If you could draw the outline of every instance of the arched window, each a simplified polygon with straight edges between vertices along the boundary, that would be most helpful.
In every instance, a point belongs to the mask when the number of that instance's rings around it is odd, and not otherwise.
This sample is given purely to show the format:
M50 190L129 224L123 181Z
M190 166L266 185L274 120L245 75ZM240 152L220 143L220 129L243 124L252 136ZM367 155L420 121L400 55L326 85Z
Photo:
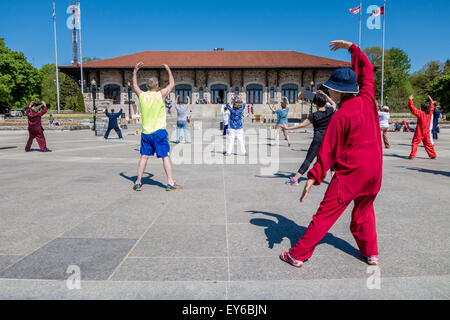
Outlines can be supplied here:
M187 104L188 102L187 96L188 97L189 97L192 103L192 88L190 85L186 84L180 84L182 85L177 85L175 88L175 92L176 96L180 96L179 101L180 104Z
M262 100L263 94L263 88L261 85L257 84L252 84L247 86L247 103L252 104L262 104L263 98Z
M200 100L204 98L204 91L203 87L200 87L199 90L199 98Z
M239 87L236 87L235 90L235 94L238 95L239 95Z
M228 89L226 85L221 84L217 84L212 86L211 87L211 102L214 104L219 104L226 103L227 97L227 91Z
M104 85L104 98L113 100L113 104L120 104L121 102L121 90L119 85L114 84Z
M298 85L294 84L286 84L282 86L282 95L283 97L286 96L291 104L292 104L296 103L298 96Z
M275 98L274 89L272 86L270 89L270 99L273 100Z

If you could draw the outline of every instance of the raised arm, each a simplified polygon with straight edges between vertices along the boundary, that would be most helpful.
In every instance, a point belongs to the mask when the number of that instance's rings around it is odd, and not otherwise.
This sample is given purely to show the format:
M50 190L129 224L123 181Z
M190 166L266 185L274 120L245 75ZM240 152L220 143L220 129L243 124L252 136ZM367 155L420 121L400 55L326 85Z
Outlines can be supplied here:
M430 95L428 97L430 101L430 114L433 114L434 113L435 105L434 101Z
M187 105L190 105L191 103L190 97L188 94L187 98L188 102L187 100Z
M31 108L35 102L33 101L31 101L27 107L25 111L27 114L31 111Z
M39 113L41 117L42 116L47 112L47 106L45 102L45 101L42 100L41 102L43 105L44 109Z
M272 112L276 112L276 108L272 105L268 104L268 106Z
M175 83L171 70L167 64L164 64L163 67L165 68L169 75L169 85L165 88L160 91L163 98L163 99L168 96L175 86Z
M138 62L140 63L137 63L134 69L133 74L133 89L138 96L140 96L143 91L139 88L137 80L137 74L140 68L144 66L143 62Z
M334 111L336 110L337 106L335 102L326 94L321 90L319 90L315 93L320 94L321 94L326 97L326 98L328 102L332 107Z
M352 67L355 72L357 76L357 82L359 86L359 96L367 96L374 100L375 98L375 89L374 68L365 54L360 48L353 43L341 40L337 40L335 41L331 41L330 46L332 51L335 51L339 49L347 49L352 55Z
M412 94L409 99L409 105L408 105L410 110L413 115L418 116L420 115L420 111L414 106L413 98Z

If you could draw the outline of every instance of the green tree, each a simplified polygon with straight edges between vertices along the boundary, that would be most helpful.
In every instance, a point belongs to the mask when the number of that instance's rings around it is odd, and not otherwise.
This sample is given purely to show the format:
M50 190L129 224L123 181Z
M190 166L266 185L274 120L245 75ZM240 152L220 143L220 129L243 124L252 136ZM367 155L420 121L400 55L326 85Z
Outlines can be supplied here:
M432 83L428 92L433 98L438 101L441 106L442 112L446 113L450 113L450 72L447 73L438 78Z
M410 79L414 92L417 101L421 103L427 101L428 99L427 97L431 87L432 83L438 78L442 76L445 72L445 64L438 61L430 61L418 71L411 75Z
M385 104L390 106L393 111L401 111L407 109L406 103L408 96L413 93L412 87L409 81L409 71L411 67L410 60L407 54L403 50L396 48L392 48L385 51L384 89ZM378 47L371 47L364 50L364 51L375 68L376 92L376 97L379 102L381 99L382 67L382 48Z
M63 73L58 72L60 88L60 108L63 110L72 110L81 112L85 111L84 101L80 89L75 80ZM51 109L57 109L56 75L55 64L48 64L43 66L40 71L42 78L41 93L42 97L48 104Z
M40 86L42 78L40 74L26 59L23 53L10 50L5 44L4 39L0 37L0 108L3 108L15 106L24 106L31 100L38 100L40 95Z

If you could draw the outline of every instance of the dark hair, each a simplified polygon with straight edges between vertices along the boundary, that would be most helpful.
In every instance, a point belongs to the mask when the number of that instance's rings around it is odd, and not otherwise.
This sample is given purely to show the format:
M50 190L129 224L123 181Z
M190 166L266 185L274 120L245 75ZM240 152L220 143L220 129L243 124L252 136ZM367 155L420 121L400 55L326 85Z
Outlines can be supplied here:
M325 106L327 102L327 100L325 96L321 94L317 94L314 96L313 103L315 104L320 108Z
M421 110L425 112L427 114L429 114L431 110L430 109L430 105L426 103L423 103L421 106Z
M322 85L319 86L318 89L319 90L323 91L325 94L329 96L330 95L329 93L329 89L322 84Z
M114 109L110 109L112 110L110 111L114 113L115 110Z

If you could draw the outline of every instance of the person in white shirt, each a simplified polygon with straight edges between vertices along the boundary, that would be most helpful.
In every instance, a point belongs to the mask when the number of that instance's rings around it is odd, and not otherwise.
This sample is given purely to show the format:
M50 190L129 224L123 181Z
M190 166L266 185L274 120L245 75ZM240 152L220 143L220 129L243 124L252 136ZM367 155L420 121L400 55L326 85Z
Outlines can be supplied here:
M382 131L383 141L386 149L390 149L390 143L387 134L389 127L389 122L390 118L389 107L385 106L383 107L382 107L381 111L378 112L379 116L381 131Z
M223 127L223 135L224 137L227 135L228 131L230 115L230 113L226 107L225 104L222 109L222 113Z

